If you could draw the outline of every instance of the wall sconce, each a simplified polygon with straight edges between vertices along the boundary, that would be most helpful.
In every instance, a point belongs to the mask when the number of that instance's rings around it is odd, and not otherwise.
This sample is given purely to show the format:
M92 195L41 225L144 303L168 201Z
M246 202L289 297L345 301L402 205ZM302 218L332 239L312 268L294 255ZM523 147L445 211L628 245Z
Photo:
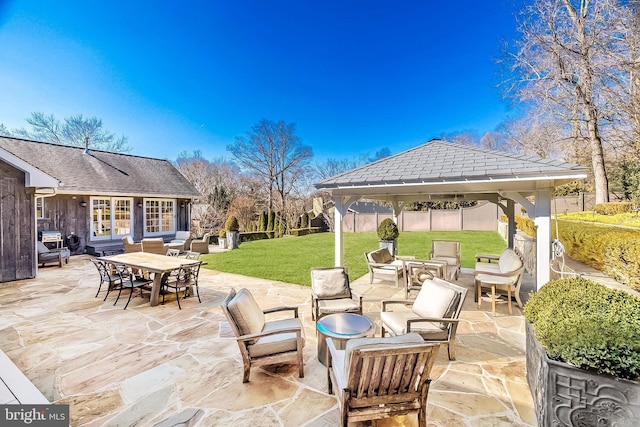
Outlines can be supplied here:
M83 200L81 201L80 202L80 206L82 207L86 207L87 205L87 203Z
M142 208L143 205L142 202L138 202L137 205L138 208Z

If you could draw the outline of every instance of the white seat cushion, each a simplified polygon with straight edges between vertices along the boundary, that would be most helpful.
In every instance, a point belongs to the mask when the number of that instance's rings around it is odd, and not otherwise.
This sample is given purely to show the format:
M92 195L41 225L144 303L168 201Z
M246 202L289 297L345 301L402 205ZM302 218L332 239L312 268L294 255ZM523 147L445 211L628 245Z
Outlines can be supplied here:
M418 317L444 318L445 314L451 311L451 307L454 303L458 293L454 290L442 284L437 280L426 280L423 284L420 291L413 304L412 309Z
M251 357L258 357L280 353L291 351L295 351L297 347L296 333L283 333L281 334L276 334L260 338L253 344L248 346L248 352ZM300 321L298 318L289 318L265 323L263 332L267 332L278 329L299 328L301 331L303 343L304 345L304 330Z
M317 302L320 313L328 313L351 312L358 312L360 309L359 305L356 302L349 298L344 298L340 299L330 299L318 300Z
M419 318L415 313L409 311L407 312L381 312L381 321L385 326L388 329L398 336L406 333L407 320ZM442 329L440 323L428 322L422 322L412 325L411 331L419 333L425 340L440 340L444 341L448 339L448 331Z

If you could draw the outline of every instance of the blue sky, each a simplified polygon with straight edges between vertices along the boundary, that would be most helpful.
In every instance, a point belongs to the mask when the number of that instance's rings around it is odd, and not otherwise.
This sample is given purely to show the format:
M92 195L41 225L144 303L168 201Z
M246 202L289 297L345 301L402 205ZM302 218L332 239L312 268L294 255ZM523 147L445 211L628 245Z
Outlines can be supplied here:
M297 124L297 135L314 150L315 160L371 155L385 146L394 154L450 132L472 130L481 134L495 128L509 113L496 88L501 41L514 38L516 0L454 1L331 1L153 1L0 0L0 122L11 129L27 125L25 119L35 110L62 118L80 113L101 118L107 130L128 136L134 154L174 160L181 151L201 150L205 158L231 157L225 147L263 118Z

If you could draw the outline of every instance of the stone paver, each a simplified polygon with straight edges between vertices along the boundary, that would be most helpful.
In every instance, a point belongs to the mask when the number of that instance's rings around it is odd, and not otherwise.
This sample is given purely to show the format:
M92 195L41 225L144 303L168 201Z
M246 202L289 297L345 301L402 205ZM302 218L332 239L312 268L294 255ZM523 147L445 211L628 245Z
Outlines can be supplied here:
M127 310L122 309L126 299L113 306L115 294L103 302L104 292L94 299L99 277L88 256L74 256L68 266L41 268L37 279L0 284L0 348L51 402L70 404L71 426L166 425L182 420L194 426L229 425L274 426L337 426L339 417L335 396L327 394L326 369L316 359L316 335L310 313L310 290L306 287L201 269L200 277L201 305L196 298L185 299L181 311L174 301L151 308L147 296L133 298ZM429 426L520 426L535 425L532 400L525 380L524 339L524 320L519 309L514 304L514 316L509 315L505 304L499 304L494 318L487 303L479 311L473 301L472 276L464 273L457 283L469 287L458 332L457 361L448 361L446 347L441 348L432 373L433 380L428 399ZM230 287L251 289L262 308L283 305L298 305L305 330L305 377L299 379L294 365L276 365L251 369L250 383L242 384L242 363L237 345L219 306ZM353 281L355 291L365 296L365 314L378 323L381 298L403 298L403 291L390 283L376 281L371 286L366 276ZM370 423L374 425L417 425L416 417L408 416Z

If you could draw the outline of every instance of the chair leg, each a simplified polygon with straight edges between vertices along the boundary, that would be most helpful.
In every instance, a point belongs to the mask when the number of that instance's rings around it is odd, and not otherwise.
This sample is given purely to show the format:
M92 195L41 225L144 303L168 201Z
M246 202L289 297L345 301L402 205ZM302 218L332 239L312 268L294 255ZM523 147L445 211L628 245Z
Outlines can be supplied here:
M101 289L102 283L103 283L102 280L99 286L98 290L94 298L98 298L97 297Z
M511 292L511 287L509 286L507 290L508 294L508 301L507 299L509 314L512 315L513 313L512 309Z
M199 289L197 283L195 285L197 295L199 302L200 304L201 302L201 300L199 294Z
M491 284L491 291L492 307L492 311L494 317L495 315L496 302L495 298L496 290L496 286L495 284Z
M449 360L453 360L452 361L456 360L455 344L453 340L450 340L448 344L448 352Z
M476 281L476 288L477 304L477 308L480 309L481 309L482 300L481 297L481 292L482 284L480 281Z
M175 288L176 298L177 302L180 310L181 310L180 300L178 292L179 292L179 291L178 287Z
M129 297L127 302L124 307L125 311L127 307L132 298L132 296L134 292L135 289L132 285Z
M117 303L121 295L122 287L122 285L119 289L118 295L113 305L115 306Z
M249 381L250 371L250 365L246 363L244 365L243 379L243 383L247 383Z

